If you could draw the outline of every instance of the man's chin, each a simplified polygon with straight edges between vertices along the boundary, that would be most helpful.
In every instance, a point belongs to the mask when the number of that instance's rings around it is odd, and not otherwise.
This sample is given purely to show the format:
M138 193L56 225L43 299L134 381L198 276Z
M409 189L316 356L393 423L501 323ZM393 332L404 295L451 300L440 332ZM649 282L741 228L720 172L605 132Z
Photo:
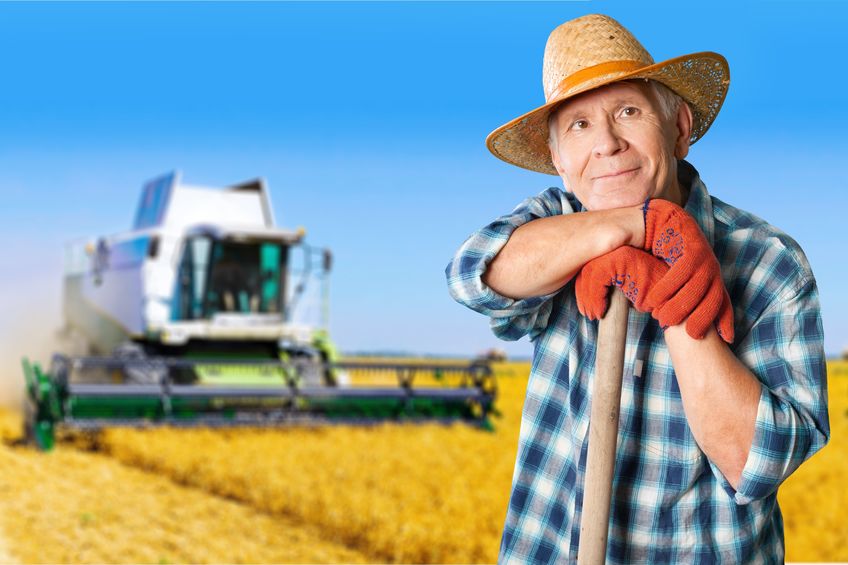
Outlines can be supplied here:
M628 193L617 193L594 197L588 202L582 204L589 210L595 211L622 208L640 205L644 203L645 199L642 195L630 192Z

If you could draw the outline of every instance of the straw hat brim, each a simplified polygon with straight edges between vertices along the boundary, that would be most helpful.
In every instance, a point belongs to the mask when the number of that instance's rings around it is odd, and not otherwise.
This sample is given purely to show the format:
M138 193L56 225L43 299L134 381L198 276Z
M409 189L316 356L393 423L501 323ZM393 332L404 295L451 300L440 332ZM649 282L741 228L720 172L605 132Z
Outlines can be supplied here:
M712 124L724 101L729 85L729 68L725 57L713 52L700 52L678 57L626 72L616 72L601 74L587 79L560 94L545 104L518 117L493 131L486 139L487 146L494 155L507 162L526 169L553 175L559 175L552 164L548 142L548 117L557 106L577 95L616 82L633 79L653 79L665 85L684 99L689 105L693 114L693 125L690 144L700 139Z

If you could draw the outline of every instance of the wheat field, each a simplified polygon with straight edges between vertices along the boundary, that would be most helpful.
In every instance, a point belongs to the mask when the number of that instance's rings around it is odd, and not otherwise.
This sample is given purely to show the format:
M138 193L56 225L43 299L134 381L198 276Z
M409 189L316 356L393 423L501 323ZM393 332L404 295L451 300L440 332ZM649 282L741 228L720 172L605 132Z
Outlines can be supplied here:
M10 558L27 563L68 562L208 563L213 562L335 563L346 562L495 563L507 505L529 365L525 363L497 364L500 417L494 433L462 425L382 425L362 428L335 426L315 429L244 430L164 429L146 430L114 429L100 435L95 442L66 443L47 455L13 444L20 424L16 414L0 411L0 492L0 546ZM829 363L831 444L807 463L780 488L779 500L784 513L788 561L848 561L848 526L844 525L848 496L840 485L848 473L848 364Z

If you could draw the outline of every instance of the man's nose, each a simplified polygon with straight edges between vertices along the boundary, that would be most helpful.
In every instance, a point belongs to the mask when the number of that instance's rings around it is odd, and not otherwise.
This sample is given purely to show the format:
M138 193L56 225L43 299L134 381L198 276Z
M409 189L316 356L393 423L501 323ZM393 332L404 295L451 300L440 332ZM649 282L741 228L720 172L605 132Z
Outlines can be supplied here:
M593 152L596 156L601 157L613 155L627 148L627 142L616 129L615 125L605 123L595 128L596 135Z

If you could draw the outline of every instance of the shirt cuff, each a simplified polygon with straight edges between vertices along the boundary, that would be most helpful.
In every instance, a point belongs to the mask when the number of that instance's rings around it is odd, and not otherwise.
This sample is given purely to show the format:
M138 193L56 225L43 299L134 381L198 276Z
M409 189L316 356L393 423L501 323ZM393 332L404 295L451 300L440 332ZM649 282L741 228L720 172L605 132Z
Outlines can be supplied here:
M797 466L801 462L796 460L797 442L802 442L809 432L804 421L796 413L786 419L785 409L795 413L791 406L782 407L766 386L760 383L761 390L755 422L755 431L751 446L736 489L726 484L737 505L745 505L757 500L761 500L776 493L779 486Z

